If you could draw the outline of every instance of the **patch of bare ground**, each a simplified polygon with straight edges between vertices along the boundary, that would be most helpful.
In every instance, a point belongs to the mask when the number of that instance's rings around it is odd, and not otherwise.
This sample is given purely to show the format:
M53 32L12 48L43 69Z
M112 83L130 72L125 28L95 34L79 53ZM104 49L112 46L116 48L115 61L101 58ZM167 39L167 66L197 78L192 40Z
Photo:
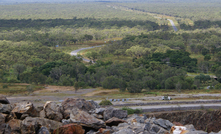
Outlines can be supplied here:
M120 91L116 89L113 90L101 90L88 93L83 96L85 96L89 97L93 96L97 96L104 95L108 93L118 92L117 93Z

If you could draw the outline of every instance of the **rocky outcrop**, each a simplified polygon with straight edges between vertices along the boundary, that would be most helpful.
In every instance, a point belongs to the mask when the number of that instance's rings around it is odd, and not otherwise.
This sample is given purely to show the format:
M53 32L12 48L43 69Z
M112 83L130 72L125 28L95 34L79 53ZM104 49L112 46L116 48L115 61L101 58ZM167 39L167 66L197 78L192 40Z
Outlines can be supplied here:
M3 113L8 114L12 111L13 107L11 104L0 104L0 113Z
M59 129L54 130L53 134L84 134L85 132L85 131L82 127L82 126L75 124L67 124L69 125L64 125L64 126L57 128Z
M2 95L0 95L0 103L3 104L10 104L10 103L6 97Z
M5 116L4 115L0 113L0 124L6 123L5 122Z
M38 131L41 126L42 126L46 127L52 134L53 130L54 130L63 125L61 124L63 123L55 121L43 118L36 117L34 118L30 117L26 117L22 122L21 128L21 132L24 133L34 133Z
M128 117L127 116L127 111L126 110L114 109L113 107L110 107L106 108L106 109L103 114L104 117L103 117L105 121L113 117L115 117L121 119Z
M17 103L15 104L15 108L11 111L13 114L14 112L17 117L17 119L20 119L23 114L28 114L30 116L34 117L38 117L39 115L39 111L36 110L34 106L31 102L25 102L21 103Z
M65 119L68 119L70 116L70 114L73 108L76 108L82 110L86 112L89 112L90 110L94 110L96 107L94 103L96 102L94 102L92 103L87 101L83 99L78 99L68 98L64 100L61 105L63 109L63 115Z
M93 116L82 110L77 109L73 109L70 116L70 121L73 123L79 124L79 125L94 129L98 129L97 130L100 128L105 127L105 122L101 120L96 118Z
M117 117L112 117L112 118L108 120L105 122L107 126L118 126L118 124L123 123L127 123L127 121L121 119L115 118Z
M5 123L1 124L0 125L0 134L11 134L11 129L9 125Z
M50 134L49 130L45 127L41 127L38 131L37 134Z
M22 121L21 120L13 119L9 121L8 124L9 125L11 129L11 133L16 134L20 134L21 132L21 123Z
M35 107L32 103L28 102L18 103L14 105L8 104L0 104L0 134L51 134L49 133L58 134L99 134L181 134L207 134L207 132L196 130L193 125L188 125L182 126L183 122L180 123L176 122L172 123L168 120L161 118L156 119L149 116L143 115L137 115L135 114L128 117L127 111L111 107L101 108L96 102L92 101L87 101L83 99L71 99L67 99L60 105L54 102L48 102L43 106ZM214 119L216 117L210 117Z
M42 116L52 120L59 121L61 121L63 118L62 111L62 107L58 105L54 102L46 102L45 106L44 107L43 111L41 111L41 114L46 114L44 115L40 115L42 118Z

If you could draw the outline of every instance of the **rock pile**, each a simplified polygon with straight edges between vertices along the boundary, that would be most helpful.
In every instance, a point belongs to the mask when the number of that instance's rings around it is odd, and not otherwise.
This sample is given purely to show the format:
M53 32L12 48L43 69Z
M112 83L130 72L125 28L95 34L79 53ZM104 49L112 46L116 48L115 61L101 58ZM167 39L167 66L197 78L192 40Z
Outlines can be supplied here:
M176 124L174 124L167 120L162 119L148 118L144 115L135 115L135 114L129 117L128 118L127 111L116 109L112 107L102 108L94 101L87 101L83 99L76 99L68 98L63 101L60 105L55 102L48 102L43 106L39 107L35 107L31 102L25 102L13 104L10 104L6 97L0 97L0 134L53 134L170 134L175 133ZM181 128L185 128L185 133L190 134L208 134L203 131L196 131L193 125L188 125Z

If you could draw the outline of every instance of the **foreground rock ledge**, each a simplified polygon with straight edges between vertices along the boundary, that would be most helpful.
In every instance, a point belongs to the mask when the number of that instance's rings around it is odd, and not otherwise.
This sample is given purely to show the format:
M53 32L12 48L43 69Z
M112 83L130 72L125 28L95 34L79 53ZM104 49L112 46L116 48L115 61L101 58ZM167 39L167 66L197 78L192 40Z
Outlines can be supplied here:
M185 126L178 122L171 123L171 121L160 118L149 118L145 115L137 115L135 114L128 117L127 111L113 108L114 107L101 108L96 102L92 101L87 101L83 99L77 99L67 98L62 104L58 104L55 102L47 102L44 106L36 107L30 102L25 102L13 104L4 104L0 103L0 134L66 134L182 134L208 134L207 132L196 130L193 125L185 125ZM221 110L218 110L217 114L221 113ZM7 103L7 101L0 101L0 102ZM7 98L3 98L2 100L7 100ZM212 133L209 134L219 134L217 133ZM219 124L214 125L218 126Z

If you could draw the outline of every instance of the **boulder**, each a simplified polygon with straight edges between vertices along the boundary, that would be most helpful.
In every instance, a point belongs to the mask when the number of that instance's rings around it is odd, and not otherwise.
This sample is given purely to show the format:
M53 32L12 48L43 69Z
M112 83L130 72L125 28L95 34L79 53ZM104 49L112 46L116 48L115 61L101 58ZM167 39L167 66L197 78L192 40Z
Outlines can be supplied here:
M39 116L42 118L46 118L46 115L45 110L41 110L43 111L40 111Z
M105 108L96 108L95 111L96 114L102 114L102 116L105 110Z
M133 123L133 122L144 123L146 119L146 116L139 116L136 114L133 115L125 120L128 122Z
M196 130L192 124L188 125L185 125L186 129L192 131L196 131ZM177 125L176 124L176 126L177 126Z
M103 116L99 114L92 114L93 116L99 119L103 119Z
M0 124L4 124L5 122L5 116L4 115L0 113Z
M65 125L70 124L71 120L70 122L70 119L62 119L61 123L62 121L62 125Z
M126 116L128 115L126 110L115 109L113 112L113 117L115 117L121 119L128 117Z
M11 134L11 129L9 125L4 123L2 124L0 124L0 134Z
M6 97L2 95L0 95L0 103L3 104L10 104L10 103Z
M154 120L153 123L169 131L173 125L170 121L162 119L156 119L158 120Z
M5 118L5 122L9 122L11 119L14 119L12 115L10 114L2 114Z
M100 128L96 134L111 134L111 130L109 129Z
M64 100L61 105L62 105L63 109L63 115L65 119L68 119L70 116L70 114L73 108L77 108L84 111L89 112L90 110L94 110L96 108L95 105L90 102L87 101L83 99L78 99L68 98Z
M100 108L100 105L96 102L92 100L87 101L90 103L91 103L92 106L96 108Z
M104 112L103 117L104 115L104 119L105 121L113 117L115 117L121 119L128 117L127 116L127 111L125 110L115 109L112 107L108 107Z
M8 114L13 110L13 106L10 104L0 104L0 113L3 113Z
M117 126L121 123L127 123L127 121L121 119L115 118L117 117L112 117L112 118L108 120L105 122L107 126Z
M83 127L82 126L75 124L67 124L69 125L65 125L56 129L57 130L54 130L53 134L84 134L85 130L81 128Z
M95 134L97 133L93 130L91 130L86 133L87 134Z
M41 127L38 131L37 134L50 134L49 130L45 127Z
M11 128L11 132L14 134L20 134L21 132L21 123L22 121L21 120L13 119L9 121L8 124Z
M97 129L101 128L106 126L105 125L104 121L101 120L96 118L93 116L84 111L77 109L73 109L70 116L71 123L76 123L82 126L88 127L91 128L99 130Z
M53 130L54 130L59 127L62 126L62 123L48 119L36 117L32 118L34 117L26 117L22 122L21 128L21 132L24 133L28 133L28 134L30 133L37 132L39 127L46 127L52 134Z
M29 117L29 115L27 114L21 114L23 115L19 118L22 120L23 120L27 117Z
M21 133L27 134L31 134L36 133L37 129L38 129L38 125L36 119L35 118L27 117L22 121L21 129Z
M62 112L61 107L54 102L51 102L47 103L47 101L44 107L44 110L46 118L57 121L61 121L63 117L62 113L60 112ZM43 116L41 114L43 113L41 113L40 116Z
M20 103L16 103L16 105L14 109L12 111L13 114L14 112L19 120L23 114L28 114L28 115L33 117L37 117L39 116L39 112L35 109L34 105L30 102L24 102Z
M128 129L123 129L113 133L114 134L135 134L135 133L132 129L126 128Z

